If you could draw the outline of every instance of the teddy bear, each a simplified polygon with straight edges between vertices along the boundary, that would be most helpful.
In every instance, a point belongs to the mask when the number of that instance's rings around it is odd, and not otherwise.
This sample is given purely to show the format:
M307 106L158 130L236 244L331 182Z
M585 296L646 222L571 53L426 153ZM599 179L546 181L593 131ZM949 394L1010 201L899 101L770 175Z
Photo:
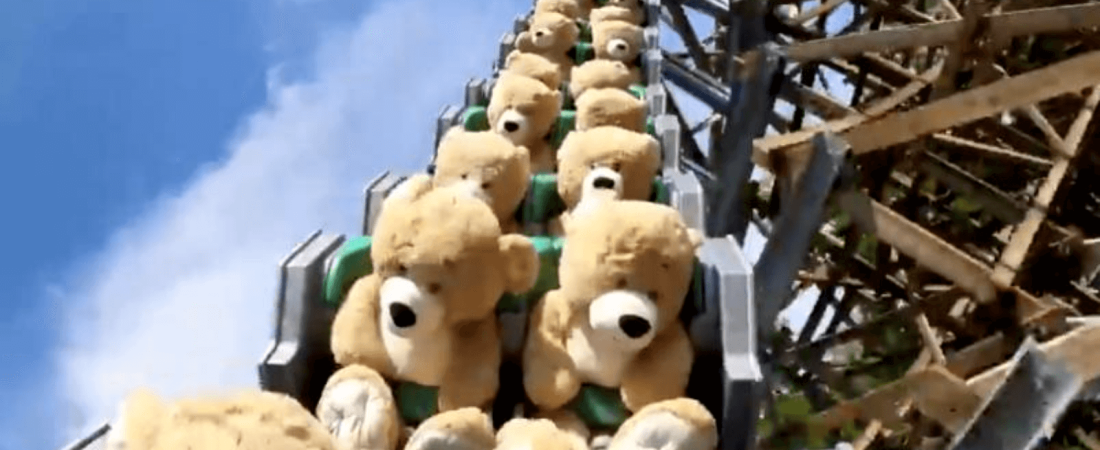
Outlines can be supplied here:
M374 230L370 255L373 273L354 281L332 322L331 347L338 369L328 380L317 406L319 419L347 449L394 449L405 434L403 424L415 425L436 413L488 405L497 393L501 348L495 307L504 293L521 294L534 286L540 262L531 241L520 234L504 234L488 204L460 188L435 188L429 175L415 175L394 190L383 203Z
M641 83L642 79L641 72L638 68L629 67L622 61L606 59L593 59L574 67L571 72L571 78L568 86L571 97L578 100L588 89L609 88L628 90L631 85Z
M518 34L515 41L515 49L521 52L534 53L541 55L558 65L562 80L567 80L574 63L573 58L570 54L580 36L580 29L576 22L568 16L555 12L540 12L535 14L529 19L529 29Z
M531 449L546 450L589 450L585 436L560 427L556 422L546 418L520 418L512 419L505 423L496 434L496 450L527 450Z
M441 139L436 153L433 182L436 187L459 186L488 203L499 222L503 233L513 233L519 230L515 214L517 209L525 197L530 176L530 158L526 148L517 146L500 134L490 131L473 132L456 125L448 130Z
M621 61L633 67L645 48L644 30L640 26L621 20L606 20L591 24L592 30L593 49L596 59L609 59Z
M611 200L648 200L653 194L653 181L659 172L661 161L661 150L659 142L650 135L636 132L613 126L602 126L580 131L571 132L565 138L558 153L557 191L565 206L565 212L548 223L549 234L560 235L564 234L564 223L572 216L591 209L598 209L602 203Z
M548 87L538 80L511 72L505 71L500 73L494 85L487 108L487 115L491 130L504 136L516 145L524 147L528 150L531 162L531 171L535 173L554 172L555 166L554 152L548 140L548 136L553 129L561 109L561 95L559 91Z
M536 14L551 12L561 14L573 20L584 19L588 16L585 6L591 9L590 1L580 0L536 0L533 13Z
M604 21L615 20L624 21L636 25L641 26L645 20L645 6L642 0L610 0L606 4L591 11L589 17L589 22L593 24Z
M506 57L503 70L533 78L540 81L550 89L557 90L561 88L562 82L561 72L558 65L541 55L534 53L527 53L514 50Z
M681 397L674 399L651 403L635 413L622 424L614 434L607 446L608 450L623 450L643 448L656 449L674 448L681 450L715 450L718 446L718 431L716 421L712 414L698 401L690 398Z
M631 414L659 415L666 410L646 411L646 406L684 397L694 356L692 344L679 315L693 275L695 254L703 239L699 233L687 226L677 210L666 205L636 200L613 200L568 221L559 266L559 287L546 293L531 313L523 357L524 388L530 401L542 412L570 409L596 429L615 429ZM678 427L657 419L647 420L644 429ZM593 399L598 399L599 407L592 407ZM691 440L695 433L689 433L683 438ZM616 409L622 413L607 414Z
M647 106L646 102L625 90L612 88L589 89L575 101L576 117L575 130L582 131L602 126L614 126L640 133L646 133Z
M249 389L230 395L188 398L169 404L148 389L139 389L129 395L122 404L105 441L107 450L252 450L261 449L284 450L343 450L328 429L295 399L281 393ZM493 448L493 431L486 415L476 408L468 407L441 413L423 423L405 450L428 450L443 437L458 436L460 442L472 442L487 450Z

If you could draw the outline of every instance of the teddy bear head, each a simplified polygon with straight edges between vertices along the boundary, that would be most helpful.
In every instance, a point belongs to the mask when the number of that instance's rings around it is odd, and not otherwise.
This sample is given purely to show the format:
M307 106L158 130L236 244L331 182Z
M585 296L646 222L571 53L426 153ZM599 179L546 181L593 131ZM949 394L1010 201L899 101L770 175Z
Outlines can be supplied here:
M642 27L622 20L607 20L592 24L592 35L595 58L600 59L610 59L622 61L628 64L633 64L644 50L645 44L644 31Z
M582 131L603 126L614 126L641 133L646 132L646 117L647 107L646 103L629 92L621 89L609 88L588 90L576 100L576 130Z
M607 2L604 6L595 9L590 12L589 21L594 24L605 21L615 20L624 21L632 24L641 26L645 18L645 6L641 0L615 0Z
M307 450L335 450L336 446L328 430L296 400L283 394L256 390L247 390L232 396L190 398L168 405L150 391L143 389L134 392L123 402L106 438L106 448L110 450L186 450L196 448L215 450L240 450L258 448L279 448Z
M513 73L526 76L540 81L549 88L553 90L559 89L562 83L561 73L558 65L552 61L539 54L523 52L514 49L506 58L504 66L504 70Z
M560 428L551 419L541 418L517 418L507 421L496 434L497 450L516 450L527 449L554 450L587 450L589 447L583 438L577 434Z
M545 137L551 130L560 112L561 104L560 91L551 89L541 82L529 77L505 71L501 73L494 85L487 109L488 120L492 130L504 136L517 145L529 146Z
M409 179L391 193L383 203L372 238L371 257L374 273L380 280L380 314L389 315L384 333L393 333L402 336L427 336L458 323L482 319L491 315L500 297L505 293L523 293L534 285L539 263L532 243L522 235L502 233L497 219L487 204L460 187L433 188L431 180L424 174Z
M517 146L500 134L491 131L471 132L459 127L452 127L441 139L436 155L433 182L436 187L458 186L487 202L495 215L503 223L510 219L524 198L530 176L530 163L527 148Z
M576 311L587 311L587 322L600 341L627 350L638 350L647 346L653 337L677 322L693 274L695 253L702 240L698 232L687 227L678 211L666 205L643 201L624 200L610 202L568 223L559 266L560 291Z
M582 17L583 7L580 0L539 0L535 2L534 13L536 14L553 12L560 14L574 20Z
M558 170L557 186L559 194L568 209L573 209L584 197L606 190L618 193L613 197L629 200L648 200L652 194L652 184L660 167L660 146L658 141L650 135L636 132L613 126L603 126L581 131L575 131L566 136L558 153Z
M607 88L614 88L626 90L632 85L640 82L640 74L629 67L622 61L606 59L593 59L573 68L571 72L571 79L569 83L569 92L573 99L581 97L588 89Z
M529 19L529 29L517 35L516 48L522 51L544 54L563 54L569 51L576 43L580 33L579 28L574 20L566 15L556 12L538 12Z

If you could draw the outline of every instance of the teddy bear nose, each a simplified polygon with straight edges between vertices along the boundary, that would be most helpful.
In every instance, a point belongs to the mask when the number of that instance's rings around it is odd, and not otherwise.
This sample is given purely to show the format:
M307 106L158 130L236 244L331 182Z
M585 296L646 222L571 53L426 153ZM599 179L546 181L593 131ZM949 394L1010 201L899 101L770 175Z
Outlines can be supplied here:
M505 131L510 132L514 132L518 130L520 125L516 122L512 121L507 121L504 123L504 127Z
M624 43L620 42L615 45L615 47L617 50L624 51L627 49L627 45Z
M399 303L394 303L389 306L389 313L394 324L400 328L407 328L413 326L416 322L416 314L409 306Z
M614 180L608 177L601 176L596 178L593 182L593 187L600 189L613 189L615 185Z
M625 315L619 318L619 326L628 337L633 338L638 338L647 333L650 329L650 323L645 319L636 315Z

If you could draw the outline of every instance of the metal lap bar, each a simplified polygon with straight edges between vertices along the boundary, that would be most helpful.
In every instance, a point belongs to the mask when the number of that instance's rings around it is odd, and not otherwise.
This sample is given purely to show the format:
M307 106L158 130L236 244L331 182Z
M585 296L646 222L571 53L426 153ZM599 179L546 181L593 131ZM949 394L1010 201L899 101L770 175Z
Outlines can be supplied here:
M1051 432L1063 412L1077 396L1083 385L1083 380L1061 361L1053 360L1044 355L1029 336L1013 358L1009 375L962 430L956 435L948 448L954 450L1026 450L1034 447Z
M817 234L822 222L825 205L833 185L839 174L848 149L847 143L835 135L820 133L813 137L814 150L809 163L797 186L784 201L780 215L771 233L782 238L768 240L759 260L754 269L757 307L757 322L762 334L771 334L776 319L790 296L791 286L798 270L802 266L813 236Z
M82 450L101 439L104 438L111 428L109 423L104 423L98 427L86 436L77 440L62 448L62 450Z
M669 191L670 205L679 211L688 227L702 231L705 221L704 192L698 178L681 170L667 170L662 174Z
M363 235L371 235L372 233L374 224L381 209L384 199L393 189L408 177L404 175L398 175L387 171L377 177L368 184L364 191Z
M275 334L273 339L260 363L259 370L260 384L263 389L287 394L301 400L305 392L307 375L310 369L311 352L327 350L332 313L321 305L322 285L326 261L340 246L344 240L343 235L325 235L317 231L305 242L293 250L280 266L280 288L276 304Z
M704 274L705 307L701 316L690 325L693 337L703 348L720 346L722 357L722 410L720 416L720 448L742 450L754 448L756 426L759 413L760 386L764 378L756 354L757 347L753 295L753 270L738 245L731 236L706 239L699 253L700 261L705 269ZM707 329L719 331L717 343L713 337L705 336Z

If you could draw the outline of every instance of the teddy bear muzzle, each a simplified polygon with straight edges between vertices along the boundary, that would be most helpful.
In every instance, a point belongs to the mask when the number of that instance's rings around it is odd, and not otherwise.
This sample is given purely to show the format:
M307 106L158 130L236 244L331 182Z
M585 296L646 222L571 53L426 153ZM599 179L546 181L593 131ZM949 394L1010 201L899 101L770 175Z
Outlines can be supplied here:
M541 28L533 30L531 42L536 48L550 48L553 44L554 34L549 30L544 28Z
M630 44L625 39L617 38L608 41L606 50L608 55L617 60L622 60L628 58L630 55Z
M415 282L408 278L400 276L393 276L384 281L380 290L381 303L382 307L381 314L387 330L398 336L408 337L416 335L424 335L432 333L442 324L443 309L439 299L424 290Z
M516 145L521 145L526 139L529 128L527 119L525 116L514 109L508 109L502 113L500 118L494 128L496 132L504 136Z
M629 290L615 290L603 294L596 298L589 306L589 321L592 328L598 335L602 334L609 338L618 347L624 350L638 350L648 345L654 336L654 328L657 317L657 308L653 301L641 293Z

